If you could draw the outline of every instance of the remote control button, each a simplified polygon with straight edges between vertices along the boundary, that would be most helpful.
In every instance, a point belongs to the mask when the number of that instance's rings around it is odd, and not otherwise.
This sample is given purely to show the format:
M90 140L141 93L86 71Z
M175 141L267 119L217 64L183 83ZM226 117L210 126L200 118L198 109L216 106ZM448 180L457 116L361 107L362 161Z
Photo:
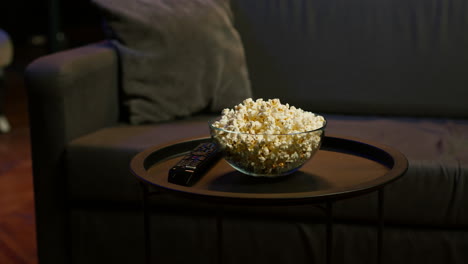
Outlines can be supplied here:
M219 154L217 145L211 142L200 144L190 152L183 157L174 167L170 169L169 174L169 181L172 183L180 184L188 186L191 185L199 179L220 155Z

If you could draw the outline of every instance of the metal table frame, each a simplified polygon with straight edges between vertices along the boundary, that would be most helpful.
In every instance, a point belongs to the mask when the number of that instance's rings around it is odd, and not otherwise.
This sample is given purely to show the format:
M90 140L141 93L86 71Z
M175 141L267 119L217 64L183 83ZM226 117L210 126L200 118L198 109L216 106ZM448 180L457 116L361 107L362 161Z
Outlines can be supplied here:
M357 141L346 139L352 144L356 143L363 144L369 148L370 153L368 158L373 159L372 155L383 155L380 162L396 167L397 172L390 178L383 182L365 190L352 192L345 195L339 195L325 196L318 202L314 202L308 203L314 205L322 209L326 217L326 247L325 258L327 264L332 263L333 233L333 206L334 202L345 198L354 197L376 191L378 200L377 207L377 221L376 225L377 233L377 263L382 263L383 238L384 224L384 186L400 177L407 169L407 160L402 154L395 150L384 146L378 146L385 149L377 148L368 142L364 143ZM149 202L150 197L157 195L166 190L159 188L144 178L140 178L140 184L143 192L142 198L145 245L145 264L152 263L152 258L151 247L152 243L151 232L151 216ZM145 160L156 150L165 148L163 147L154 147L137 155L132 161L132 171L136 176L141 177L142 172L146 169L141 167L146 167L152 163ZM223 249L222 243L223 231L223 222L222 224L223 214L222 210L216 211L217 238L218 244L217 255L218 263L222 263ZM332 150L336 148L335 144L344 142L339 142L343 138L333 137L325 137L326 143L327 150ZM208 140L206 138L197 140ZM151 187L156 190L150 190ZM255 207L260 205L251 205ZM179 191L175 190L176 194Z

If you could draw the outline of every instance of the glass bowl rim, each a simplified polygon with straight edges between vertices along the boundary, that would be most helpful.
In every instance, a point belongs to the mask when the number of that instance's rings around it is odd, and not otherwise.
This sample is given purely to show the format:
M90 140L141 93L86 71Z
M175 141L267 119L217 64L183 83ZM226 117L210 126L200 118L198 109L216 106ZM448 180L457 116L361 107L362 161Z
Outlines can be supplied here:
M287 133L270 134L266 133L255 134L251 133L243 132L239 132L227 130L223 128L213 127L213 123L220 118L222 118L220 116L210 119L208 122L209 127L212 129L228 133L238 134L240 135L261 136L290 136L294 135L307 134L312 132L316 132L325 129L327 125L327 120L324 116L320 115L324 120L324 122L322 126L318 128L311 130L299 132Z

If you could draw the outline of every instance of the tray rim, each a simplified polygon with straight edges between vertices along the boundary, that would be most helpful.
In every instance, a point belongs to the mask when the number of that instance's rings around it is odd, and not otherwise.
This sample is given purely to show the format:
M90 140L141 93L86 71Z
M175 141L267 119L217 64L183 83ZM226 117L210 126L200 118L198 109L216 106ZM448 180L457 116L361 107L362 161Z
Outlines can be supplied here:
M211 137L199 137L183 139L160 145L152 146L135 155L130 162L130 172L141 182L162 190L175 193L192 198L239 204L291 204L319 202L342 199L350 197L357 196L375 191L402 177L408 168L408 161L405 155L395 148L382 144L354 137L349 137L338 135L325 135L322 143L321 150L333 151L357 156L378 162L390 170L382 176L370 181L355 185L352 189L347 187L337 188L327 191L320 192L314 191L315 195L305 195L313 192L290 193L291 195L282 194L280 198L275 194L258 194L254 197L240 193L233 193L211 190L194 191L193 187L175 185L169 183L165 185L156 184L145 177L148 168L156 164L176 155L180 155L186 152L179 152L173 155L165 154L165 158L160 159L153 163L149 162L148 158L158 152L163 152L164 149L170 149L179 144L196 144L206 141L210 141ZM386 156L386 160L380 160L375 157L367 155L357 155L356 151L337 147L337 145L344 142L353 145L365 147Z

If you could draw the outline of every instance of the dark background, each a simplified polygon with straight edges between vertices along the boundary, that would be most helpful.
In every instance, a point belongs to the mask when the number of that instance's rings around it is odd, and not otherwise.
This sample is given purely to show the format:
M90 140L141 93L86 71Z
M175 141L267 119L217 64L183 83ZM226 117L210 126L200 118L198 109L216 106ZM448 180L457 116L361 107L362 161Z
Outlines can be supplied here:
M101 20L99 13L94 7L89 0L2 0L0 6L0 27L7 31L12 39L15 46L31 45L36 46L43 46L48 52L52 52L67 48L73 47L102 39Z

